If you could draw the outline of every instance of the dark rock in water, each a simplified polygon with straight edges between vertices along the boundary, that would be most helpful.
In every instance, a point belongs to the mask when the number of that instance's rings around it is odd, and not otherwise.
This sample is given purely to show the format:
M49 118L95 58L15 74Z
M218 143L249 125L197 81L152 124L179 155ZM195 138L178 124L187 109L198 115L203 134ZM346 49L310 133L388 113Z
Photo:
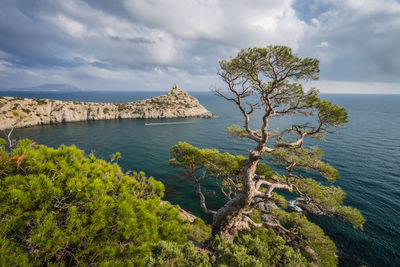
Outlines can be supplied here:
M256 208L262 211L262 212L266 212L269 213L273 210L278 208L278 207L275 203L271 201L266 201L268 202L261 202L256 205ZM263 200L260 198L255 198L254 200L255 202Z
M324 213L318 207L318 206L313 203L308 203L302 198L296 198L296 199L288 201L288 208L293 211L300 212L317 215L323 215Z
M276 209L278 209L278 206L273 202L269 201L265 203L264 202L264 206L265 212L270 212Z
M302 208L299 207L299 201L303 200L303 198L296 198L298 199L291 200L290 199L287 203L288 208L292 211L301 212L303 211Z
M315 204L311 203L307 203L304 201L299 201L298 206L306 212L310 214L318 215L322 215L324 214Z

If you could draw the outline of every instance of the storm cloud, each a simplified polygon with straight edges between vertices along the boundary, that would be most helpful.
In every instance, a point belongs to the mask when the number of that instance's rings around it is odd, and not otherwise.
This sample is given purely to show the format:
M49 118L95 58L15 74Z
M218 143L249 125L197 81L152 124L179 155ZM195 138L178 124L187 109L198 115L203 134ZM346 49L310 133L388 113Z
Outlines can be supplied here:
M150 1L128 0L101 1L77 0L58 1L46 0L6 0L1 2L0 17L0 88L32 86L47 83L68 83L84 88L103 90L167 90L175 82L187 90L208 90L219 78L215 75L219 60L233 56L241 49L251 46L265 46L271 44L289 45L300 55L318 57L321 61L321 79L318 83L322 92L359 92L400 93L400 51L397 47L400 36L400 3L394 0L367 1L357 0L280 1L266 0L241 1L237 0L205 0L201 1L157 0Z

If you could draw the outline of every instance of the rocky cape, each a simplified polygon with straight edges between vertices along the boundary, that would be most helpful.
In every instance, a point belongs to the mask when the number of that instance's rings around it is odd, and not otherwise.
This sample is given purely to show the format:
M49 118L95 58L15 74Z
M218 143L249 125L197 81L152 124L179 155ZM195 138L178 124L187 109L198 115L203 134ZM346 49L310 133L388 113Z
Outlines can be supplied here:
M44 99L11 97L0 97L0 130L15 128L28 127L38 125L91 120L126 119L147 119L196 117L211 118L212 114L195 98L175 85L167 94L147 99L133 102L123 103L105 103L66 101Z

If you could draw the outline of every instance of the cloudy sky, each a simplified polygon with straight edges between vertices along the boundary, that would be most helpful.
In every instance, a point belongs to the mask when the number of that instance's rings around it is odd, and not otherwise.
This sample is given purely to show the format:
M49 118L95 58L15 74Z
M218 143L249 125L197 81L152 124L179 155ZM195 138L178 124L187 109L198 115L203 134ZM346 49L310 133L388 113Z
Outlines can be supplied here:
M62 1L46 0L2 0L0 11L0 89L28 87L51 83L69 84L92 90L169 90L174 82L186 90L209 90L210 86L219 82L216 73L219 60L233 56L242 48L275 44L291 46L298 55L320 58L321 79L315 84L325 93L400 93L400 2L395 0L181 0L66 0Z

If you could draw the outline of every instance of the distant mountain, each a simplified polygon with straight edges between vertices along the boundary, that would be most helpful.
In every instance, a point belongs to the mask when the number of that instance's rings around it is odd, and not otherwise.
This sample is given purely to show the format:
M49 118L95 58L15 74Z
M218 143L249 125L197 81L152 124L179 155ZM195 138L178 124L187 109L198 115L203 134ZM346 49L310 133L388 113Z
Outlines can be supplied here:
M37 86L32 87L16 88L11 88L6 90L9 91L28 91L47 92L70 92L83 91L87 91L84 89L82 89L76 86L68 84L44 84Z

